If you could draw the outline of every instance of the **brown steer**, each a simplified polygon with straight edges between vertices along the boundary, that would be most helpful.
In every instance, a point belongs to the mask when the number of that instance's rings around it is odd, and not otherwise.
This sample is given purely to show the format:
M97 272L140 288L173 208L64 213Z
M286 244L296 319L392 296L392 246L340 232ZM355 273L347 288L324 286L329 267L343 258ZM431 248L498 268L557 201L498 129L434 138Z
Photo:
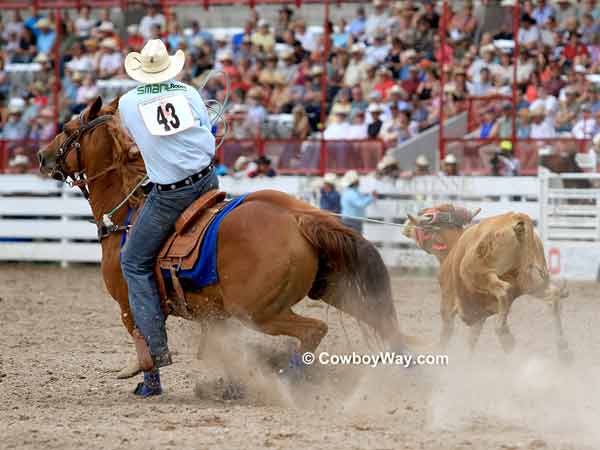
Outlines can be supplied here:
M560 312L560 300L568 295L564 288L559 288L551 283L541 241L535 232L532 221L528 215L516 213L508 213L481 220L479 224L469 225L480 209L471 211L448 204L433 208L420 211L418 217L409 217L403 233L408 237L414 239L419 247L438 258L440 263L439 280L442 294L441 313L443 324L441 336L441 346L446 347L453 332L455 315L459 314L461 318L470 328L469 342L471 350L474 350L485 321L489 316L497 314L496 333L504 350L508 352L514 348L514 340L507 323L508 312L514 300L525 293L548 302L552 309L559 356L564 359L570 359L568 346L563 334Z

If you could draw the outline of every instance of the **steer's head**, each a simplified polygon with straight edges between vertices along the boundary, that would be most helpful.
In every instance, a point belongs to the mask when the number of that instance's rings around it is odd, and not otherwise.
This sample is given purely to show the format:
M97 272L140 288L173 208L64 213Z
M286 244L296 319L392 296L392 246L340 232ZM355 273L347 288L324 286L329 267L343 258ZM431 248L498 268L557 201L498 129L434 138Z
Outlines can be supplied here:
M461 207L456 207L451 204L443 204L438 206L421 210L416 217L409 214L403 231L404 235L414 240L418 246L427 252L437 257L440 261L445 258L456 243L462 234L466 225L470 224L473 219L481 210L479 207L471 210Z

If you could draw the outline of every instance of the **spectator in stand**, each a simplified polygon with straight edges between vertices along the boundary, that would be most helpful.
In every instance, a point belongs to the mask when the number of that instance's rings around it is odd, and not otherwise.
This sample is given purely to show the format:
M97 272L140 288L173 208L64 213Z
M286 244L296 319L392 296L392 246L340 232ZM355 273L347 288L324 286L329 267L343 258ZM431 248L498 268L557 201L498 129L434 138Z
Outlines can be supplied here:
M80 9L76 20L75 21L75 30L79 38L84 40L90 38L92 29L95 26L96 22L95 20L91 18L91 10L89 6L83 5Z
M550 139L556 137L556 131L554 127L550 122L546 120L546 115L545 108L541 105L533 109L530 110L531 123L530 128L530 139Z
M77 91L76 102L80 107L85 106L89 103L89 101L95 98L99 95L99 92L94 79L93 75L89 74L84 77L82 84Z
M416 158L415 165L415 170L413 175L416 176L426 176L431 175L431 173L429 161L425 155L420 155Z
M537 5L532 11L531 15L536 21L537 25L541 26L545 24L549 20L555 16L555 10L551 5L547 4L547 0L538 0Z
M292 23L292 19L294 12L286 5L278 10L278 18L275 24L274 33L276 38L276 42L280 43L284 42L283 37L286 31L290 29Z
M70 58L66 65L67 68L74 72L90 72L94 69L93 65L93 61L90 55L86 53L86 50L81 42L76 42L72 47L70 51Z
M23 114L25 107L25 101L20 98L12 98L9 103L8 110L8 117L6 122L3 127L2 134L2 139L9 140L22 140L27 138L29 131L29 127L27 121L23 119Z
M580 118L575 124L572 129L572 135L577 139L592 139L596 131L597 131L598 125L595 119L592 115L591 107L587 104L583 104L580 109Z
M456 157L452 154L447 154L443 161L442 168L440 172L440 176L459 176L461 175L458 168L458 161Z
M527 14L526 14L521 17L521 26L518 33L518 40L520 45L528 49L536 48L540 40L540 32L536 20Z
M100 55L98 67L98 78L103 79L112 79L120 71L123 61L123 56L119 49L115 40L111 38L106 38L101 42L100 49Z
M198 39L201 39L202 42L212 48L213 42L213 37L211 33L207 31L202 30L198 21L192 21L191 29L187 38L187 43L188 47L193 47L195 42L198 42Z
M389 28L390 22L390 17L385 4L384 0L373 0L373 11L366 20L365 29L367 36L372 37L381 30L385 33L385 30Z
M49 54L52 50L55 42L55 33L52 29L52 25L47 18L42 18L36 23L36 27L33 32L36 34L36 40L35 42L37 51L41 53Z
M479 81L471 82L467 82L467 88L469 95L481 97L486 96L491 94L494 88L492 82L491 73L489 67L483 67L481 68L479 76Z
M164 16L159 11L157 6L152 4L148 7L147 14L141 20L139 27L140 32L146 40L150 39L152 35L152 30L154 26L160 27L160 30L165 30L166 26L166 20Z
M368 139L378 139L383 123L381 119L382 109L381 105L378 103L371 103L368 108L368 112L370 113L372 120L369 124L367 129Z
M346 139L355 140L364 140L368 139L367 125L365 121L365 111L361 110L358 110L351 119L350 125L348 126L348 130Z
M251 40L253 45L262 52L268 52L272 50L275 44L275 38L273 34L270 30L270 25L266 20L262 19L258 21L258 30L252 34Z
M363 194L359 192L360 180L357 171L351 170L346 173L342 180L342 184L345 188L341 195L341 206L342 222L347 226L362 234L364 221L360 220L366 216L366 209L370 204L374 202L378 195L376 192L369 194Z
M364 52L365 46L361 43L354 43L351 48L351 58L346 68L344 76L344 86L353 86L362 82L366 77L366 68L367 64L364 58Z
M349 33L356 39L360 38L364 34L366 27L366 23L367 21L364 7L360 6L356 8L356 16L350 23L348 27Z
M255 170L248 173L248 177L252 178L256 178L265 177L271 178L276 176L276 172L271 166L272 162L269 158L265 156L260 156L255 162L256 166Z
M385 101L388 97L388 92L391 88L395 86L395 81L393 80L391 71L385 67L381 67L377 72L377 83L372 87L375 91L379 92Z
M319 202L321 209L337 214L341 214L341 197L336 188L337 176L333 173L326 173L323 178L323 184L320 190L320 197Z
M495 55L495 48L492 43L482 46L479 52L480 58L475 59L475 60L468 70L468 74L471 79L474 83L479 83L482 69L487 67L489 75L494 70L496 65L493 60Z
M295 22L293 29L294 29L295 38L301 43L303 49L308 52L314 52L317 48L317 40L315 36L311 31L307 29L306 22L300 19Z
M349 128L349 123L346 121L350 110L337 103L332 109L329 123L325 129L323 134L324 140L343 140L347 139Z
M404 92L410 97L418 91L420 84L420 76L419 69L416 65L411 65L409 71L409 78L401 82L401 87Z
M374 64L380 64L384 62L390 50L390 46L387 44L386 39L387 37L384 30L378 30L373 38L372 44L366 50L366 57L368 62Z
M32 127L29 138L34 141L38 141L42 144L49 142L55 135L54 112L52 108L47 107L42 109Z

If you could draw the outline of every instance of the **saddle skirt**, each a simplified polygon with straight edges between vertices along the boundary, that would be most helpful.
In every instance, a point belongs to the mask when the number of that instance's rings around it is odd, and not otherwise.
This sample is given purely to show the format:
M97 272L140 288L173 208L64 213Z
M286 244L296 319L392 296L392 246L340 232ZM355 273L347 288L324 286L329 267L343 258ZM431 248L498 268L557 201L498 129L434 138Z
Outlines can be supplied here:
M186 305L184 292L179 279L178 272L192 270L198 260L204 237L211 224L228 203L225 201L226 193L217 190L213 190L203 195L191 204L181 215L175 225L175 231L166 241L158 254L155 269L156 280L163 307L174 312L178 315L188 319L191 315ZM174 299L170 299L169 292L165 278L165 271L176 294Z

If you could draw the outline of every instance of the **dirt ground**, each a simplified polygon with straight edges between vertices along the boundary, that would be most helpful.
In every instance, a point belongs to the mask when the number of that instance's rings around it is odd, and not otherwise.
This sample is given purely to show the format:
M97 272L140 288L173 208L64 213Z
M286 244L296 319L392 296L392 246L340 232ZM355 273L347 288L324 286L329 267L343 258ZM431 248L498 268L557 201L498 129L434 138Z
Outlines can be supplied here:
M291 348L291 340L262 336L233 324L219 351L208 348L202 359L196 358L200 341L199 325L171 318L168 322L171 349L175 351L176 364L162 371L165 395L143 401L130 394L139 379L117 380L115 374L135 352L119 320L117 304L107 295L96 266L74 266L65 270L49 265L0 265L0 449L93 449L301 449L466 449L470 450L551 449L600 449L600 309L597 284L572 284L563 310L565 330L576 358L570 367L557 362L549 309L533 298L523 297L513 307L509 321L517 340L517 350L505 357L488 321L475 356L467 355L465 327L460 323L449 352L449 365L407 370L399 367L313 366L308 370L309 380L297 385L283 384L274 373L273 365L281 364ZM394 295L403 330L426 341L436 341L440 328L437 283L430 277L394 276ZM297 311L327 320L331 330L319 349L333 354L367 350L358 324L317 302L304 301ZM245 396L239 400L222 400L226 373L216 359L229 361L229 370L244 387Z

